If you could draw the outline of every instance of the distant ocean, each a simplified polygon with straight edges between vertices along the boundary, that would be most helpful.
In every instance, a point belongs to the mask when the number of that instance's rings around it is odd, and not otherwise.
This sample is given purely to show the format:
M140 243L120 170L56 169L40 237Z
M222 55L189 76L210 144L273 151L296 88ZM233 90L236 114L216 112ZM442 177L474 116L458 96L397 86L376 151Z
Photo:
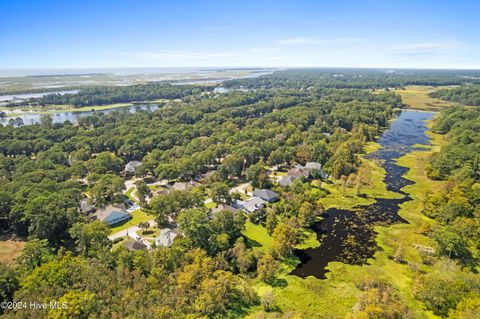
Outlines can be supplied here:
M182 68L152 67L137 68L134 67L130 68L16 68L0 69L0 77L40 76L65 75L105 74L116 74L120 75L141 74L175 73L206 72L204 73L213 72L217 72L239 70L261 70L265 68L239 68L217 67L218 68L210 67L200 67L196 68L188 67Z

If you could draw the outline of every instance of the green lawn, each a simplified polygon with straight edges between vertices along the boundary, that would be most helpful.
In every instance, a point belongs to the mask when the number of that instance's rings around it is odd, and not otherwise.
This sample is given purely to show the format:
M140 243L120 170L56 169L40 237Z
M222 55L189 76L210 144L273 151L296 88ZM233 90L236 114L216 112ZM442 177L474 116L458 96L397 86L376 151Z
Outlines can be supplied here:
M206 203L205 206L206 207L212 209L216 207L217 206L215 202L211 201L213 202Z
M148 214L144 212L140 209L136 210L131 213L132 218L129 220L125 222L121 223L119 223L111 227L111 232L112 234L117 232L128 228L134 226L138 226L139 222L144 222L152 220L156 217L155 216Z
M132 195L132 194L135 189L133 186L132 188L128 189L126 193L125 192L125 196L127 196L131 201L136 202Z
M249 238L252 242L253 249L259 249L263 251L268 251L272 249L272 237L268 233L266 228L261 225L257 225L248 220L246 223L246 227L244 233L245 236Z
M142 237L149 238L153 238L158 237L160 233L160 229L156 227L149 227L146 231L145 233L141 230L136 233Z

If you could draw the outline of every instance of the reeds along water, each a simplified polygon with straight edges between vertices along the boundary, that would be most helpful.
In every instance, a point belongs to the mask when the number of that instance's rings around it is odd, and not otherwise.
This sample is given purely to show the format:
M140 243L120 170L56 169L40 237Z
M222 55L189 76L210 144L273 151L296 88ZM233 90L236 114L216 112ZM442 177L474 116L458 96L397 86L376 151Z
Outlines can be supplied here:
M381 160L386 171L385 181L387 190L399 193L405 196L400 199L392 199L376 198L376 202L370 205L357 207L351 210L347 210L332 208L327 210L324 215L324 219L313 226L321 245L316 248L294 251L301 262L297 268L289 274L301 277L313 276L323 280L327 271L326 267L330 261L338 261L350 264L362 264L372 257L378 248L375 241L376 234L372 227L379 224L388 225L395 223L403 223L408 222L398 215L399 205L411 198L400 189L414 183L402 177L409 169L396 165L396 159L412 151L415 144L429 144L429 138L425 133L427 129L424 122L432 118L433 113L425 112L403 111L383 134L377 142L383 147L368 157Z

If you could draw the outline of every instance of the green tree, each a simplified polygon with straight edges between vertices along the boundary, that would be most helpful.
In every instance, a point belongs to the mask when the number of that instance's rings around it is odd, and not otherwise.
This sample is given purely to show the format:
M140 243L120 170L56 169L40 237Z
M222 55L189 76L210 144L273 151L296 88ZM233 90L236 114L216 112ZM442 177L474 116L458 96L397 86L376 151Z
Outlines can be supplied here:
M281 257L287 257L291 255L294 246L297 242L297 238L298 234L296 229L289 223L284 222L280 222L275 229L272 235L274 251Z
M140 202L144 204L145 202L146 197L151 195L151 190L143 180L139 180L135 182L135 184L137 191L137 195L140 201Z
M115 175L111 174L105 174L107 175L102 175L97 179L93 185L90 190L91 195L96 199L96 206L100 207L101 206L110 203L116 202L120 202L123 200L123 196L122 191L124 187L124 183L123 179Z
M19 282L17 273L14 268L3 263L0 263L0 302L7 301L12 301L14 293L18 288ZM0 314L4 311L0 308Z
M231 201L230 189L229 189L228 185L222 182L215 182L213 183L212 183L209 190L209 194L213 201L218 204L221 203L230 203Z
M70 234L75 241L76 247L80 254L86 257L92 257L101 258L111 249L112 244L108 237L111 231L109 227L103 222L97 220L86 224L81 222L74 224L70 230Z
M303 227L307 227L311 226L316 222L317 218L317 212L315 206L310 203L306 201L304 202L303 202L299 209L298 216L300 223Z
M279 270L280 265L279 262L274 259L271 254L267 253L266 253L258 260L257 265L257 275L258 279L267 283L270 283L274 281Z
M277 215L274 209L270 207L269 207L266 209L267 213L265 222L265 226L266 228L268 233L271 235L274 231L278 223L277 216Z
M268 177L265 170L263 161L257 162L259 163L254 164L247 168L246 172L246 176L247 180L251 182L252 186L255 188L263 188L267 187L268 183Z
M97 155L89 164L89 171L96 174L119 173L122 169L123 163L122 159L118 158L116 155L109 152L102 152Z
M48 240L30 239L26 244L23 250L21 255L17 259L19 264L25 272L30 272L37 267L47 262L53 258L52 249L48 245Z

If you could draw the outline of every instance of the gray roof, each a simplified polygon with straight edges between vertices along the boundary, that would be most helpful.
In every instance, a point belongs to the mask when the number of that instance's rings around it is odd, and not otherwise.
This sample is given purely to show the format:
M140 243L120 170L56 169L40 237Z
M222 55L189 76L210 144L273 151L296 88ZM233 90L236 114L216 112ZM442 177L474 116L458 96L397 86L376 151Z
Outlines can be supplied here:
M173 241L178 235L178 233L174 230L172 230L168 228L163 228L165 229L161 229L160 234L159 236L155 238L155 244L158 246L168 247L172 246L173 242Z
M239 200L235 200L233 204L233 206L251 213L264 207L264 205L266 201L259 197L255 196L245 201Z
M125 165L125 171L127 171L131 173L134 173L137 167L138 168L141 164L141 162L137 161L131 161Z
M320 171L322 169L322 165L320 163L316 162L307 162L305 166L305 168L311 171L311 170L315 169Z
M306 169L302 166L297 164L295 167L289 170L288 171L288 175L296 177L309 177L310 174L308 169Z
M278 182L280 186L290 186L298 177L290 175L285 175L281 177Z
M90 205L88 202L88 198L85 198L80 201L80 209L83 214L87 214L92 212L96 210L95 209L94 205Z
M177 182L172 185L172 188L176 190L184 191L194 187L200 186L201 184L197 182L192 180L193 181L185 182Z
M276 193L270 190L266 189L256 189L253 191L253 195L261 198L267 201L270 201L278 199L279 195Z
M128 241L124 243L124 245L127 249L131 251L141 250L145 250L149 247L143 243L138 241Z
M116 213L128 213L124 204L118 204L114 205L111 205L97 211L94 215L98 220L103 221L111 214Z
M297 179L301 177L310 177L311 172L314 170L318 170L323 178L327 176L322 170L322 165L317 162L307 162L305 166L299 165L301 164L296 164L293 168L289 169L287 174L280 178L278 182L282 186L289 186Z
M216 213L222 211L227 211L234 212L234 213L238 211L238 209L232 206L228 205L221 204L214 208L212 209L212 213Z

